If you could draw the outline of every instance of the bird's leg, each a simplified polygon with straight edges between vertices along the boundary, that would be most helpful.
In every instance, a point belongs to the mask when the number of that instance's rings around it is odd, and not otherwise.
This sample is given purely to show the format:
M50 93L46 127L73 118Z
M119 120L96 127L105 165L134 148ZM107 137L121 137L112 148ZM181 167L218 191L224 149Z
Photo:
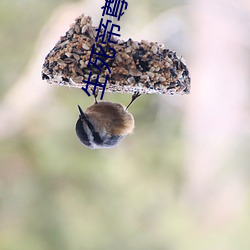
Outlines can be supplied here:
M142 95L138 92L140 91L138 91L136 92L132 95L132 98L129 104L127 105L126 110L128 110L128 109L135 100L140 96Z
M97 89L94 94L94 98L95 102L94 104L97 104L98 103L97 100L99 89Z

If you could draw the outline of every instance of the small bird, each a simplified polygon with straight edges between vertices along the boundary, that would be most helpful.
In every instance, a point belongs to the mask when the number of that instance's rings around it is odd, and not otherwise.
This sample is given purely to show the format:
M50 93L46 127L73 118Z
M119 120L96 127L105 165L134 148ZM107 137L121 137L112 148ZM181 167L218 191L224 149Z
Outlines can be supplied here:
M132 99L128 106L126 107L118 103L114 103L106 101L97 102L96 98L97 96L95 94L95 103L86 109L85 113L78 104L78 107L80 114L75 127L76 133L82 144L89 148L93 149L104 148L110 148L118 145L121 140L127 135L132 133L134 128L134 119L131 113L130 114L127 110L129 107L140 95L137 91L132 97Z

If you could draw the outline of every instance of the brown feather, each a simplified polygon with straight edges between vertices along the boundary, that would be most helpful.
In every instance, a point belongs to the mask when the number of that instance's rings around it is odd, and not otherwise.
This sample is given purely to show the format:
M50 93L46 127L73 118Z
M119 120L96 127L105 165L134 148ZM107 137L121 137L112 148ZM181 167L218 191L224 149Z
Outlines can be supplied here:
M132 133L134 128L134 119L132 115L127 111L123 105L117 103L107 102L99 102L87 108L85 113L90 119L98 131L106 131L112 135L126 135Z

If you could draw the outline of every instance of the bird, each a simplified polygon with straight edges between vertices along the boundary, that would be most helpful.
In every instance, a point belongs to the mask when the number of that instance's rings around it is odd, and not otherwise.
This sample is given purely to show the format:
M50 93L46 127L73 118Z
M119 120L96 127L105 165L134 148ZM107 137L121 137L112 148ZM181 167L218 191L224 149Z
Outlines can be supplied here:
M95 103L89 107L84 112L78 104L79 116L75 126L76 134L82 144L87 147L93 149L107 148L111 148L117 146L121 141L127 135L132 133L134 129L135 123L133 115L127 110L133 102L140 96L140 92L135 92L132 97L131 101L126 107L121 104L108 101L99 101L98 103L96 99L97 95L94 95L95 99Z

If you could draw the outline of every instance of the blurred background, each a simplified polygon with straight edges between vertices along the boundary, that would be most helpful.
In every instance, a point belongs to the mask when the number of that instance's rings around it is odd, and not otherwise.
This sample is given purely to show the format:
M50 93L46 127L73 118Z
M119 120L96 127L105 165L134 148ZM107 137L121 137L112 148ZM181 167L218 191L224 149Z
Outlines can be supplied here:
M78 89L49 85L41 80L41 70L44 58L78 15L84 13L93 17L95 25L99 23L104 0L71 1L67 0L1 0L0 5L0 200L0 250L108 250L112 249L129 250L250 250L250 87L250 0L244 0L146 0L128 1L129 7L119 23L123 39L158 41L184 57L189 68L192 80L191 94L186 96L171 96L149 95L140 97L130 109L136 120L135 134L129 136L115 149L91 150L82 146L75 135L74 126L78 117L77 104L87 108L94 101ZM132 96L124 94L106 94L105 99L126 105Z

